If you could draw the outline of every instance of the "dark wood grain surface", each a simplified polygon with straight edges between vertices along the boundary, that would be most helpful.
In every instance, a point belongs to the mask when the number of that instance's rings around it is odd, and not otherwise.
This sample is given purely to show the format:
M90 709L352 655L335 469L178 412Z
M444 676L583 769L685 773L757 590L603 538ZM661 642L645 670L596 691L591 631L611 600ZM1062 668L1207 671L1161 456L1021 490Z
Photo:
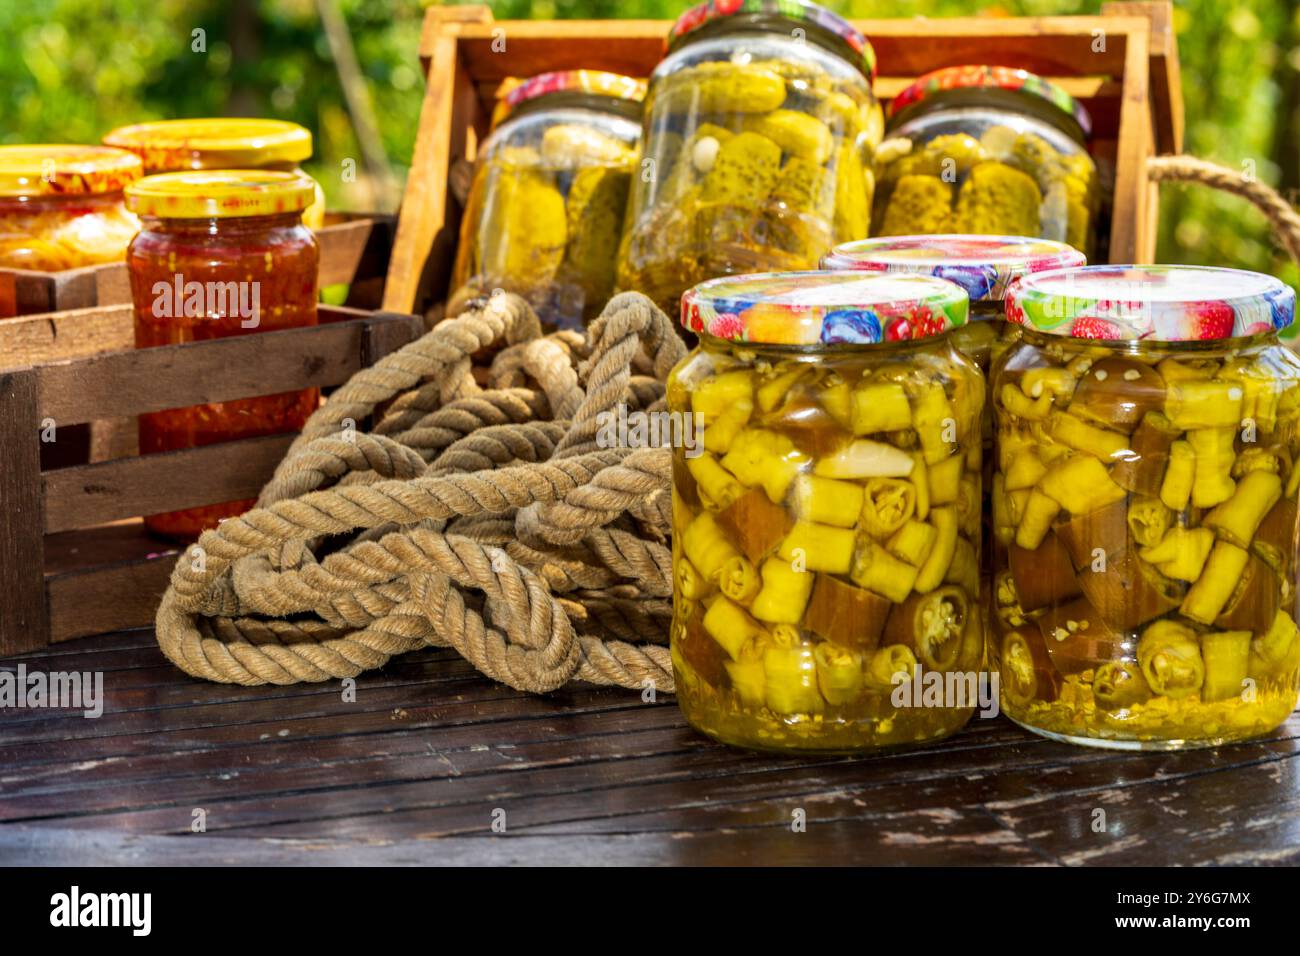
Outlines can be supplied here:
M409 654L358 680L353 702L338 684L243 688L195 682L165 663L148 630L75 641L0 663L0 669L103 672L106 710L97 720L60 710L0 709L0 863L615 863L1102 864L1294 863L1300 860L1300 717L1268 739L1206 751L1135 754L1071 747L1029 735L1004 719L979 720L949 740L915 751L856 758L790 758L733 751L692 733L668 696L648 704L632 692L584 687L535 698L487 681L451 652L431 650ZM191 832L196 809L205 813L206 833Z

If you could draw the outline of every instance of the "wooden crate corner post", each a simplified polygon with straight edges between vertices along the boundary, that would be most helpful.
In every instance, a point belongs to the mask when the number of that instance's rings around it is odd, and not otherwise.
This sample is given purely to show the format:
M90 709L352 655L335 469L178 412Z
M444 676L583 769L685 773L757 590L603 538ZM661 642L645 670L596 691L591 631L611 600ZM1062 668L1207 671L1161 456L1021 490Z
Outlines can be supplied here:
M46 642L47 625L45 597L39 570L44 565L42 500L40 478L40 426L37 374L29 367L0 372L0 657L41 648Z

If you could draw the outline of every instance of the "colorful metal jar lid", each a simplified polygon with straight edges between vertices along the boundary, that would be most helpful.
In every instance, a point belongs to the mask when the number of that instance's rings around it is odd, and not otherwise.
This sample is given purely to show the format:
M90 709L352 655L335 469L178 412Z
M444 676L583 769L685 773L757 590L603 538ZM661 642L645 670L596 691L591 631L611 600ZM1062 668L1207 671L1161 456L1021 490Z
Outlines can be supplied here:
M316 183L309 177L300 173L263 170L201 170L158 174L146 177L126 189L127 208L140 215L169 219L198 219L246 217L301 212L315 200Z
M1091 131L1091 119L1086 109L1060 86L1026 70L998 65L965 65L944 68L922 75L893 99L889 113L891 119L905 109L922 101L935 93L959 89L1001 89L1021 92L1042 98L1075 119L1086 137Z
M783 345L850 345L923 339L938 336L967 322L968 296L959 286L930 276L822 271L762 273L718 278L701 283L682 295L680 320L685 328L735 343Z
M500 94L492 119L493 127L497 126L521 105L547 95L558 93L580 93L640 104L646 96L647 84L645 80L606 71L575 69L542 73L526 79L507 81L507 86Z
M1025 277L1008 291L1006 309L1007 319L1042 332L1078 338L1110 340L1142 340L1158 342L1209 341L1261 334L1291 326L1295 315L1295 290L1270 275L1226 268L1174 265L1099 265L1081 268L1057 270Z
M822 269L869 271L935 276L962 286L972 301L1001 301L1010 282L1032 273L1086 265L1086 256L1068 244L1045 239L1017 236L942 234L934 235L880 237L854 241L836 246L821 262Z
M126 185L139 179L142 174L141 160L131 153L102 146L59 144L0 146L0 197L21 198L46 196L107 194L121 191Z
M226 168L239 169L300 162L312 156L312 135L306 128L287 121L253 118L198 118L148 122L114 129L102 141L107 145L129 150L142 158L146 170L153 172Z
M807 0L708 0L685 11L672 26L666 41L666 48L670 50L684 38L707 24L733 16L751 14L779 17L798 23L805 23L830 33L844 43L856 55L857 61L853 64L874 81L877 66L874 50L865 36L848 21L831 11Z

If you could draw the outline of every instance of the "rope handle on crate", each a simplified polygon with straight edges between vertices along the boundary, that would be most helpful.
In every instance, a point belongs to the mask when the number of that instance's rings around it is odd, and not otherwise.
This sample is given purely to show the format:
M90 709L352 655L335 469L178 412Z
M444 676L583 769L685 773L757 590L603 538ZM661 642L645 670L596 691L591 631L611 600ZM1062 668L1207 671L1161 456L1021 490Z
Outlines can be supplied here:
M585 337L569 331L543 336L536 314L522 298L502 294L483 301L351 378L312 416L250 511L204 533L175 567L155 620L160 649L190 675L229 684L280 684L348 678L422 645L451 646L486 675L518 689L544 693L573 680L673 691L667 640L672 594L670 466L668 448L601 448L597 440L599 416L625 402L631 411L662 408L665 378L687 350L668 317L644 296L629 292L613 298ZM498 347L487 368L475 366L476 356ZM375 414L370 433L355 430L355 423Z
M1268 220L1279 240L1294 261L1300 264L1300 213L1273 188L1259 180L1245 176L1241 171L1209 161L1185 155L1155 156L1147 160L1147 176L1154 182L1176 181L1197 183L1244 198L1258 208Z

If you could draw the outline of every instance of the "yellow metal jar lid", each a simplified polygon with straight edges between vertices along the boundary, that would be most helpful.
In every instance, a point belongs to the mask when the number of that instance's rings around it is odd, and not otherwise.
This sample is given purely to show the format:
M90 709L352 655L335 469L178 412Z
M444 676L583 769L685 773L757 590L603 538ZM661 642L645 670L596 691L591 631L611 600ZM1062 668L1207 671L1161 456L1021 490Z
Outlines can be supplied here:
M120 191L128 184L140 178L142 171L140 158L131 153L102 146L62 144L0 145L0 197L25 197L106 194Z
M301 173L260 170L201 170L166 173L146 177L126 188L127 207L138 215L170 219L234 218L301 212L315 200L316 183L309 177Z
M312 135L306 128L287 121L253 118L199 118L149 122L119 128L104 136L103 144L129 150L141 158L146 169L153 172L179 171L188 169L259 168L269 165L304 161L312 156Z

